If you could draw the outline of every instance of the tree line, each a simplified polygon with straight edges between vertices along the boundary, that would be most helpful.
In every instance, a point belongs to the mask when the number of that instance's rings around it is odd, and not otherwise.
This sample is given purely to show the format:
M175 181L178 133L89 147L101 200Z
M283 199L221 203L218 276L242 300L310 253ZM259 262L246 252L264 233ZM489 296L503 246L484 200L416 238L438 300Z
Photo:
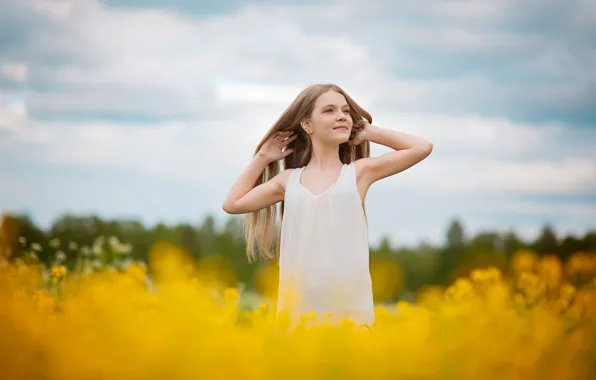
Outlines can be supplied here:
M43 230L34 224L29 215L3 215L0 233L0 246L6 259L13 260L30 251L34 244L39 262L50 266L57 252L61 252L67 267L74 265L82 247L91 247L98 236L115 237L121 242L131 245L130 258L147 263L150 249L158 242L168 241L181 247L198 263L214 272L228 273L228 285L242 284L249 289L259 288L259 275L276 264L271 260L261 260L256 263L249 263L245 253L245 242L243 232L243 216L229 216L222 228L218 228L213 215L207 215L199 225L184 224L144 226L140 221L119 219L105 220L97 216L76 216L66 214L57 219L48 230ZM473 268L495 266L505 272L509 271L509 261L518 250L530 250L539 255L555 255L564 263L574 252L596 252L596 231L589 231L581 236L567 235L559 239L552 227L546 223L533 241L523 241L513 229L506 232L484 231L471 236L466 233L462 221L456 218L446 226L444 243L440 245L421 243L416 246L395 248L389 237L382 238L377 244L370 247L371 271L378 299L391 300L406 292L413 293L425 285L446 285L458 277L466 274Z

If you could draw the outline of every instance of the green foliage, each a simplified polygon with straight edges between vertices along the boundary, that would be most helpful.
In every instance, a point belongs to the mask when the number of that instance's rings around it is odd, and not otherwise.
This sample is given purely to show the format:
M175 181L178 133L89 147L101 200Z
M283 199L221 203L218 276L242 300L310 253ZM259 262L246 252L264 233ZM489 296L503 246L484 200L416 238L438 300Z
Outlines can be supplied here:
M251 264L246 257L243 230L243 216L230 216L219 229L213 216L207 215L199 225L181 224L170 226L161 223L149 228L136 220L104 220L96 216L81 216L65 215L56 220L48 230L44 231L37 227L28 216L4 215L2 222L2 244L6 249L5 256L13 259L33 252L42 263L52 266L58 253L64 266L71 267L77 262L76 256L84 252L92 252L99 239L103 245L115 240L131 251L126 253L131 260L147 262L147 256L152 246L160 241L168 241L185 248L196 262L210 268L217 263L224 263L234 274L234 280L248 290L255 290L258 272L266 263L262 262ZM389 279L395 288L384 295L383 302L390 302L415 294L422 286L430 284L446 285L456 278L468 274L472 268L494 266L506 271L512 255L520 249L533 249L538 255L555 254L564 261L574 252L596 252L596 232L592 231L581 237L571 235L558 239L552 228L546 225L534 242L523 242L512 229L503 233L492 231L482 231L471 237L467 237L462 222L455 218L447 227L443 247L422 243L415 247L394 248L389 237L383 237L376 247L371 247L371 264L380 278ZM108 250L103 249L108 253L104 260L112 260Z

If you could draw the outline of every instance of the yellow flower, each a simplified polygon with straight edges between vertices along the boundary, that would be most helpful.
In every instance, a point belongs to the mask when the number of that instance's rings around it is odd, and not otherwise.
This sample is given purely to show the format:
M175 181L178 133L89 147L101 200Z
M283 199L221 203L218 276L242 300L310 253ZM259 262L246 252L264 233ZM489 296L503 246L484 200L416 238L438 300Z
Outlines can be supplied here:
M22 272L15 263L0 268L0 336L12 344L11 351L27 358L35 358L41 348L51 367L53 377L67 380L100 375L106 379L120 379L124 376L140 378L191 378L210 377L233 378L281 378L289 367L301 369L293 375L314 380L325 378L397 378L435 379L440 378L498 380L522 373L530 378L542 378L547 366L552 378L572 378L592 360L596 342L593 322L596 317L596 280L560 282L557 288L549 289L540 275L528 272L509 281L500 280L500 273L491 268L476 271L467 278L458 278L446 292L443 287L430 287L416 294L417 301L403 301L376 306L374 323L346 319L336 322L344 313L334 311L330 322L328 312L320 312L318 321L314 312L303 315L301 327L288 303L283 306L278 318L275 302L236 303L252 290L232 287L212 287L189 276L141 286L130 278L131 272L146 275L142 266L131 266L127 272L110 272L103 266L91 276L76 277L63 288L47 290L45 281L37 281L34 267ZM32 377L36 369L17 360L4 360L4 370L13 378ZM65 267L54 267L46 271L55 282L67 275ZM556 355L543 355L551 350L556 343ZM256 307L254 311L243 310L246 304ZM546 296L538 302L533 302L540 293Z
M542 258L538 264L538 272L540 276L545 282L546 285L550 288L554 288L559 285L562 280L563 272L563 266L559 258L553 255L549 255Z
M501 273L499 269L495 267L490 267L485 271L487 279L494 281L500 281L501 279Z
M395 309L398 315L405 313L406 313L411 310L412 310L413 306L409 303L407 301L401 300L399 301L398 301L396 306Z
M486 273L484 270L479 269L475 269L471 271L470 278L476 283L480 283L484 281L487 278Z
M562 299L567 300L571 299L574 295L576 290L575 291L575 287L569 284L564 284L560 287L559 291L561 300Z
M131 263L126 269L125 273L129 276L135 279L140 281L144 281L146 277L146 268L136 263Z
M227 304L228 303L232 303L236 302L239 298L239 294L236 288L226 288L224 291L224 298Z
M546 288L546 284L537 276L533 274L529 273L522 273L518 280L518 284L519 288L523 291L526 298L530 303L534 302L540 298L545 292Z
M66 270L65 266L61 265L57 266L53 266L51 269L50 276L54 279L59 280L65 277L66 275L67 270Z
M269 308L268 304L266 303L261 303L259 306L259 312L264 314L268 312Z
M474 284L469 280L465 278L458 278L453 286L455 291L454 296L458 298L464 298L472 295L475 293ZM477 278L483 277L482 273L477 272L475 277Z
M528 272L533 271L535 267L538 260L538 256L533 251L529 250L522 249L515 252L513 256L511 261L511 265L515 273Z

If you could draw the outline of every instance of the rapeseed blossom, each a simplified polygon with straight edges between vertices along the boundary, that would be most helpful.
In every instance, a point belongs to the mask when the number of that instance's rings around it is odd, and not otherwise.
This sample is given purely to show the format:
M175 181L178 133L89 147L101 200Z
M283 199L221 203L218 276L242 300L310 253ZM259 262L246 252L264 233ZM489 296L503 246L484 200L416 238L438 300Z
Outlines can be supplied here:
M461 379L595 379L596 340L596 276L581 264L591 265L587 253L565 265L552 257L538 257L527 251L513 257L511 275L493 268L477 268L446 287L430 286L419 293L416 300L376 306L376 323L368 328L354 325L349 319L332 324L333 315L305 314L292 330L283 315L277 318L275 304L264 298L252 308L242 307L245 295L240 287L230 286L228 281L218 282L205 264L194 264L183 249L168 243L160 243L151 249L149 265L133 261L124 266L106 268L105 263L91 271L70 271L62 266L46 268L37 263L11 263L0 267L0 373L1 379L70 379L91 378L112 379L135 378L143 379L250 378L264 379L321 378L354 379L370 378ZM269 267L259 280L265 292L274 293L269 275L276 272ZM94 254L98 261L104 255L97 244ZM393 269L386 276L398 276Z

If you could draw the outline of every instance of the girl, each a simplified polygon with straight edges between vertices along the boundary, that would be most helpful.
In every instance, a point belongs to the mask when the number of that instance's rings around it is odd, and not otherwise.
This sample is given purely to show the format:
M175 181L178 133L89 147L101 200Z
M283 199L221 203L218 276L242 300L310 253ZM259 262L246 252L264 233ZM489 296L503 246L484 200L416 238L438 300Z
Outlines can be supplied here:
M373 298L369 265L368 228L364 204L368 189L375 182L408 169L428 156L432 150L432 143L422 138L371 125L372 117L338 86L331 84L317 84L304 89L285 111L259 144L249 165L241 174L229 192L223 204L223 211L232 214L250 213L245 229L249 262L256 258L255 242L262 257L273 258L272 249L277 211L276 203L281 202L281 232L277 250L279 264L278 317L282 312L295 322L300 315L311 312L328 317L350 319L359 325L374 323ZM370 142L384 145L396 150L374 158L369 158ZM283 172L279 168L279 160L283 160Z

